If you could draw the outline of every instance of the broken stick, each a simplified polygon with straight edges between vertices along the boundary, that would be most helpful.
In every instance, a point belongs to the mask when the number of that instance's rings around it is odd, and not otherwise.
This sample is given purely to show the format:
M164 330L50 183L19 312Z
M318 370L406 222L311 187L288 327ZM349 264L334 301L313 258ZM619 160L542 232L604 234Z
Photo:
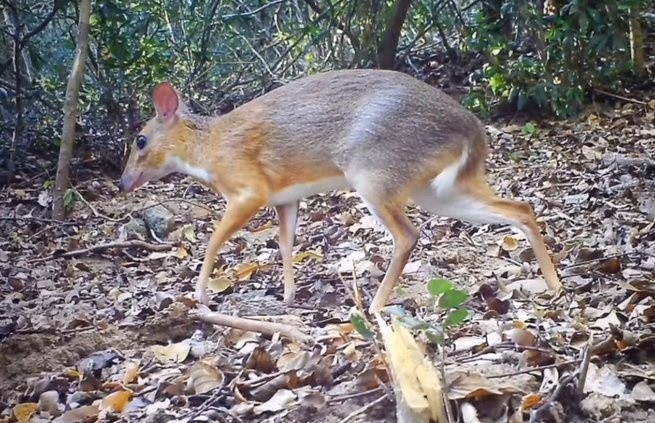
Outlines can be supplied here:
M30 263L46 261L51 259L73 257L95 252L102 251L113 248L125 248L138 247L150 251L163 251L170 250L173 246L173 244L153 244L139 240L131 240L127 241L124 241L105 243L82 249L67 252L59 254L54 253L47 256L34 259L28 262Z
M200 307L196 315L201 321L217 325L230 327L242 330L260 333L271 336L276 333L299 342L308 342L312 338L293 326L280 323L261 321L243 318L209 311Z

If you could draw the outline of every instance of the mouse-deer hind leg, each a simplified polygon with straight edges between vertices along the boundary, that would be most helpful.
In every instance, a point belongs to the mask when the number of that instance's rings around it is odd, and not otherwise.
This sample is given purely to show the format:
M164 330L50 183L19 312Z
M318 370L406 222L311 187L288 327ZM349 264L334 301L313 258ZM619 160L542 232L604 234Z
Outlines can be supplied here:
M549 255L532 208L528 203L505 199L496 195L482 177L458 183L446 189L442 186L438 186L438 176L431 185L415 191L412 195L414 202L425 210L444 216L454 218L476 224L508 224L519 228L526 236L533 249L535 256L548 287L556 293L560 291L562 285Z
M373 216L377 218L391 234L393 241L393 250L391 260L381 283L369 307L369 313L377 313L384 307L391 296L406 264L417 243L419 234L417 230L405 214L406 196L395 194L395 189L384 183L384 178L375 178L375 175L358 175L358 178L352 180L352 184ZM380 183L370 182L376 180Z

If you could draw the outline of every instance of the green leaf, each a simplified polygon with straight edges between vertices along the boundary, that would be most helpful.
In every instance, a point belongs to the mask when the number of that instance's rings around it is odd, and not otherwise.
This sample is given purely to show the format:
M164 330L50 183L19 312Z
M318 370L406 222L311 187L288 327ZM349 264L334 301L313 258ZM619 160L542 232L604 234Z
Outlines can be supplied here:
M444 341L444 338L443 333L433 328L428 329L424 332L429 341L436 345L443 345Z
M468 301L469 297L468 293L461 291L453 289L444 293L442 297L439 300L439 307L446 309L454 309L459 307L467 301Z
M523 133L529 135L533 135L537 132L537 128L535 124L531 122L529 122L525 124L523 128Z
M72 189L68 189L65 193L63 199L65 207L71 207L77 199L77 195L76 194Z
M354 327L357 332L361 334L364 338L369 340L373 339L374 334L370 329L364 319L359 313L355 312L350 315L350 320Z
M450 280L441 278L436 278L438 279L433 279L428 282L427 287L428 292L433 296L438 296L453 289L455 284Z
M460 324L469 317L469 311L464 308L460 307L450 312L445 321L445 325L450 326L456 326Z

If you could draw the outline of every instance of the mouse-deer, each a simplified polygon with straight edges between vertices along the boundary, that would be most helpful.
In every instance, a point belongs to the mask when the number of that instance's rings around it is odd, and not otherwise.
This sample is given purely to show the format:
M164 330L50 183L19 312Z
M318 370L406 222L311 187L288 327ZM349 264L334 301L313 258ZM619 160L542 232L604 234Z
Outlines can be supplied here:
M389 266L369 309L375 313L385 306L417 242L419 233L404 212L409 201L433 213L474 223L498 223L516 226L526 234L549 289L559 292L561 284L545 245L530 204L497 197L485 180L485 159L487 155L487 138L483 125L474 115L440 90L400 72L377 70L342 70L322 73L299 79L272 91L222 116L206 117L191 113L170 83L161 83L154 88L153 97L156 113L135 138L120 184L121 191L133 191L147 182L159 179L173 172L180 172L191 176L226 198L227 205L224 215L212 234L196 286L196 298L207 304L206 288L220 247L264 206L274 206L279 217L279 245L282 258L285 303L294 301L295 288L292 252L300 199L321 192L338 189L354 189L369 210L392 233L393 251Z

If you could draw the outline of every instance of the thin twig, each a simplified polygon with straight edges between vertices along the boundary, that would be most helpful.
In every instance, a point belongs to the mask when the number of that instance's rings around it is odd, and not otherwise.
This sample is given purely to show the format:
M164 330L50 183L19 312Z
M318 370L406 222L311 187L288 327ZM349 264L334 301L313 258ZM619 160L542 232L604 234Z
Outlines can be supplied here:
M542 405L532 411L530 416L529 423L535 423L540 421L544 421L540 417L548 410L553 406L553 402L557 400L557 398L561 393L566 386L574 379L575 373L566 376L559 380L558 385L550 396L546 399Z
M330 398L327 401L327 403L331 403L345 401L345 400L358 398L379 392L383 392L383 388L381 386L365 391L348 394L341 395Z
M18 221L22 220L27 221L34 221L46 223L50 223L60 225L67 226L79 224L79 222L69 222L53 219L43 218L32 216L15 216L11 217L0 217L0 220L5 221Z
M632 253L630 252L626 252L622 253L616 254L608 256L596 258L573 264L567 266L564 270L568 270L574 268L579 267L598 262L615 258L619 258L630 255Z
M116 219L105 215L97 211L91 203L83 197L81 193L74 187L70 188L90 210L91 210L95 217L101 218L112 222L121 222L121 220L120 219Z
M593 337L590 337L587 344L585 349L582 355L582 359L578 383L577 391L579 395L583 395L588 371L593 347Z
M113 248L125 248L138 247L150 251L163 251L170 250L173 244L153 244L139 240L130 240L128 241L122 241L105 243L82 249L67 252L59 254L55 253L48 256L34 259L29 261L29 263L41 262L53 259L73 257L95 252L102 251Z
M563 362L555 363L548 365L541 366L510 373L498 375L485 376L489 379L496 378L500 378L514 376L529 373L536 371L544 370L572 364L579 364L581 361L581 359L572 360Z
M338 422L341 423L345 423L358 416L368 411L368 410L381 403L388 398L385 394L376 400L354 411Z

